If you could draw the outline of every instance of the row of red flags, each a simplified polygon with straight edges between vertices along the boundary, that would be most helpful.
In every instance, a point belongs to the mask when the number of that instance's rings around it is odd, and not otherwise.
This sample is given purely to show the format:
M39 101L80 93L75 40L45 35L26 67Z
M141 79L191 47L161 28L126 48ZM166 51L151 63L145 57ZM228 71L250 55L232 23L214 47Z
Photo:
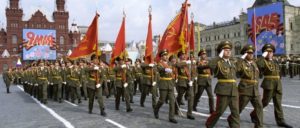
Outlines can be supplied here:
M160 60L158 55L161 50L166 49L169 51L169 55L173 55L178 53L179 51L183 51L187 52L190 51L194 51L194 24L192 20L189 29L188 22L188 9L189 5L186 0L182 5L181 10L177 15L171 22L166 29L158 47L158 51L156 56L156 60ZM98 38L98 19L99 15L97 13L87 31L86 35L72 52L72 54L68 57L71 59L75 59L84 57L88 56L92 54L98 54L98 42L97 44ZM127 54L125 42L125 17L124 15L122 22L118 35L115 42L115 45L112 52L110 63L111 67L113 65L115 60L117 57L124 58L128 56ZM145 59L145 63L153 63L154 59L153 55L152 32L152 16L150 12L149 16L148 31L146 39Z

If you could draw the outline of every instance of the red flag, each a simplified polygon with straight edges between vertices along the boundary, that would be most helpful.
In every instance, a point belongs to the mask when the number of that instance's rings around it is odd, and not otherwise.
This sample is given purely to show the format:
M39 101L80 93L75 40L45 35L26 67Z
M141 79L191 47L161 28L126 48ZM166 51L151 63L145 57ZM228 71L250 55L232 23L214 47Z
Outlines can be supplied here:
M189 47L190 51L194 51L195 49L195 42L194 37L195 39L194 34L194 23L192 19L190 26L189 39Z
M123 59L127 56L125 41L125 17L124 15L121 27L118 34L117 39L116 39L114 48L112 52L110 64L110 66L113 66L114 62L117 57L123 58Z
M145 57L145 62L146 64L153 63L153 51L152 36L152 22L151 24L152 19L152 15L150 14L149 13L149 18L148 31L146 41Z
M98 43L98 20L99 14L96 14L96 15L93 20L87 31L86 35L81 41L78 45L72 52L72 53L69 57L69 59L73 59L71 60L77 59L79 58L88 56L96 52L97 51Z
M188 7L187 0L186 0L184 4L182 5L181 12L177 14L177 15L173 20L168 26L164 33L164 34L160 43L159 43L157 55L157 59L159 59L159 52L164 49L167 49L170 55L175 54L180 51L182 50L186 51L187 50L188 32Z

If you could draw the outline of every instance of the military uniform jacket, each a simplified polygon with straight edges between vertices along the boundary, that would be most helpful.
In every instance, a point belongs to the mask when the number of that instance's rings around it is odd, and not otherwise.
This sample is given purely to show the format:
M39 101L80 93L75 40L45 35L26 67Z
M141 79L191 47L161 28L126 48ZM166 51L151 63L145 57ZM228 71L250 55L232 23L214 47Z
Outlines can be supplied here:
M191 73L189 67L190 66L185 63L187 62L178 62L176 65L178 76L178 81L177 85L180 87L187 87L189 82L191 79Z
M237 73L241 76L241 80L238 87L240 96L241 95L252 96L258 96L259 94L258 82L259 78L259 71L257 66L255 62L250 63L245 60L242 60L237 63Z
M218 78L218 82L217 83L214 91L217 95L234 96L238 96L238 90L236 80L236 68L234 62L235 61L230 60L229 59L230 63L229 65L224 59L220 59L216 61L216 66L217 67L213 68L215 73L214 73L217 78ZM209 62L212 63L213 61Z
M50 75L51 81L50 79L51 82L50 83L56 84L60 84L64 81L62 81L61 72L62 71L61 68L57 67L59 68L56 67L54 69L53 67L50 71Z
M123 87L123 84L127 82L127 79L128 75L126 75L127 70L126 68L122 68L119 64L118 66L114 67L115 76L116 76L115 86L121 88Z
M174 84L175 86L174 81L173 74L174 70L172 73L165 72L167 71L164 69L168 68L172 69L172 65L171 67L168 63L162 61L158 63L157 68L159 74L159 78L160 77L158 82L158 86L160 90L173 90L174 88Z
M143 77L142 79L142 81L143 79L142 84L150 86L152 86L152 83L155 82L156 82L157 78L156 72L154 68L155 67L151 67L147 64L143 63L141 65Z
M88 76L88 81L89 81L87 85L87 87L91 89L95 89L96 88L96 84L101 84L103 81L103 76L104 78L102 68L99 68L99 70L95 70L93 67L89 67L91 68L87 69L89 75ZM97 76L97 80L96 78Z
M134 68L134 74L135 72L134 76L135 74L135 79L141 79L142 77L143 70L141 66L139 67L136 65Z
M10 85L12 80L13 80L13 76L12 76L11 72L5 71L3 74L3 79L6 85Z
M68 81L67 80L67 68L66 67L62 67L61 70L60 74L61 72L60 76L61 75L63 83L64 82Z
M49 73L47 68L46 67L43 69L42 70L40 66L36 71L37 76L37 80L38 84L44 84L45 82L48 83L48 75Z
M80 67L80 82L82 83L86 81L87 81L88 73L88 68L86 67Z
M208 61L206 60L200 60L197 65L197 69L198 75L197 82L199 86L211 86L211 80L212 82L211 74L211 70L209 66L208 65Z
M79 67L77 68L72 68L70 71L70 79L72 84L71 85L75 87L79 87L81 85L80 80L81 76Z
M280 79L280 71L279 66L274 60L260 59L257 61L257 65L260 71L264 76L264 78L262 82L261 86L263 89L272 90L274 89L280 92L282 92L282 85Z
M114 71L112 67L111 69L109 66L108 71L108 73L110 81L115 81L116 77L115 79L116 76Z

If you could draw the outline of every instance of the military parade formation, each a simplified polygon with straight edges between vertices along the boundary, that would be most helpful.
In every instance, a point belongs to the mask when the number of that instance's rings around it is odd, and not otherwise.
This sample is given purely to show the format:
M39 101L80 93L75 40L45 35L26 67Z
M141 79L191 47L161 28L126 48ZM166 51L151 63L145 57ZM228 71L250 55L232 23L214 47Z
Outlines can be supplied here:
M209 108L208 108L210 115L205 124L208 128L213 128L228 106L232 114L227 119L229 126L233 128L240 128L240 114L250 101L254 109L250 114L251 120L257 128L263 127L263 108L267 106L272 99L274 106L274 113L277 125L283 127L292 128L286 122L281 104L283 83L281 83L281 78L285 77L289 74L292 77L300 76L300 60L294 57L292 59L283 57L274 57L275 47L271 44L266 44L262 49L262 57L255 58L255 46L246 44L241 51L242 58L235 58L231 57L231 53L232 45L230 41L222 41L218 46L219 57L211 59L207 58L205 49L201 49L198 54L198 60L193 53L178 52L177 56L172 55L165 49L159 52L159 61L147 64L137 58L134 64L131 59L127 57L119 57L115 59L115 63L113 67L107 66L109 65L94 54L90 58L75 60L63 59L59 59L53 62L41 60L29 63L25 66L21 67L10 68L3 73L3 79L6 85L7 93L11 93L9 89L11 85L23 85L24 91L37 99L44 104L48 104L49 100L61 103L65 100L81 105L82 100L88 100L88 113L92 113L94 101L98 101L101 116L106 116L105 107L105 98L115 97L115 110L119 110L121 101L124 101L126 105L126 112L133 112L131 104L138 102L133 100L133 95L141 94L139 103L141 107L145 107L144 103L147 96L151 96L154 117L159 119L159 109L165 104L169 104L169 121L173 123L178 123L174 116L182 114L179 106L186 105L188 109L186 115L187 119L195 120L192 111L197 111L197 105L201 104L200 99L205 89L208 96ZM212 82L213 77L217 78L217 83L213 95ZM263 78L261 85L263 91L261 96L259 90L259 78ZM213 100L215 95L216 101Z

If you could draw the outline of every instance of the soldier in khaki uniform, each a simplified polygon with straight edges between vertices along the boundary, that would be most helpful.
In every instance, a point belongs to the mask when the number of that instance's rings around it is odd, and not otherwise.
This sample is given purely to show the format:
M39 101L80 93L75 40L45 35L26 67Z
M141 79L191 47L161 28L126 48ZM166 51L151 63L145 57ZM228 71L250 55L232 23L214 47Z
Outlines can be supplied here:
M116 60L118 64L114 67L114 70L116 75L116 79L115 84L117 93L116 96L115 103L116 110L119 110L120 100L120 99L123 93L124 94L126 105L127 112L131 112L132 110L130 106L130 100L129 93L127 87L128 87L128 83L129 81L127 80L129 75L127 73L127 67L125 63L124 65L124 61L123 58L117 57Z
M67 68L65 62L61 61L61 74L60 74L62 78L62 82L63 80L62 85L62 89L60 93L61 93L61 95L62 99L65 95L65 93L64 93L66 89L67 83Z
M70 83L71 87L70 85L71 97L71 102L74 103L75 101L75 97L78 101L78 103L81 103L81 94L80 87L82 86L80 82L81 74L80 75L80 70L79 66L77 62L74 62L72 69L71 67L70 76L70 81L71 85Z
M136 59L135 65L134 68L135 77L134 88L134 92L133 94L135 95L138 88L141 93L142 91L141 92L142 80L143 80L142 77L143 77L142 74L141 61L140 59Z
M176 66L178 74L178 80L177 84L178 88L177 93L178 91L178 95L176 99L178 103L180 103L185 93L186 93L188 102L188 105L187 118L193 120L195 119L192 113L194 98L193 80L191 75L191 60L186 60L186 55L184 51L180 51L178 54L178 58L180 58L180 60L181 61L177 62ZM177 115L180 104L177 105L179 106L175 108L175 115L176 113Z
M108 73L109 77L108 81L107 85L108 83L108 88L109 94L107 98L108 98L113 94L116 98L116 92L115 81L116 77L115 79L116 76L114 71L112 67L108 67Z
M169 121L173 123L177 123L177 121L175 119L175 102L174 89L175 85L174 83L173 72L172 68L168 62L168 52L165 48L165 50L160 51L159 55L161 59L157 66L160 78L158 82L160 96L156 106L154 110L154 114L155 118L159 119L159 110L166 100L168 97L169 105Z
M126 69L127 67L126 71L127 81L128 84L127 91L129 95L130 99L130 103L134 103L133 99L134 85L134 74L135 76L134 71L134 67L132 65L132 60L130 58L126 58Z
M152 107L153 109L156 105L157 89L156 84L157 86L157 81L156 83L157 78L156 71L154 69L154 64L152 63L149 64L143 63L141 65L143 77L142 86L143 87L141 95L140 103L141 107L144 107L144 104L147 94L151 93L152 95Z
M80 74L81 74L80 78L80 82L82 86L81 87L83 92L84 100L87 100L88 95L87 92L87 78L88 74L87 71L87 66L85 61L83 60L81 60L80 63Z
M215 87L214 91L217 96L216 107L216 111L211 114L208 118L206 122L206 128L210 128L214 127L217 122L228 106L230 107L231 113L232 121L228 123L231 128L239 128L240 126L239 105L238 103L239 99L238 92L238 88L236 82L236 67L234 63L230 58L231 55L232 43L228 41L223 41L218 45L217 50L220 58L218 60L209 62L210 67L213 69L215 75L218 79L218 81Z
M93 54L91 58L92 62L88 70L89 77L88 80L89 81L87 85L88 92L89 96L89 112L91 115L92 111L95 97L97 97L98 105L99 103L99 108L101 112L99 113L103 116L106 116L104 103L104 99L102 95L103 89L102 84L104 79L103 78L103 68L100 67L100 63L98 58L94 55Z
M254 46L247 44L249 45L245 45L241 51L242 57L243 60L239 60L236 66L237 70L237 73L241 76L241 80L238 86L239 94L239 108L240 114L250 101L252 105L256 112L257 121L255 124L255 128L262 128L263 126L263 111L261 99L258 87L259 73L258 67L257 66L253 59L253 54L255 50ZM229 116L227 120L231 121L231 116Z
M47 67L45 67L45 65L44 61L40 61L39 66L36 72L37 72L37 76L38 90L38 98L42 103L47 104L48 92L48 85L49 83L48 78L49 72Z
M11 85L14 78L13 79L12 70L10 67L8 70L3 73L3 78L4 82L6 85L7 93L10 93L10 89L9 91L10 85Z
M62 88L62 82L63 82L61 74L62 71L60 65L58 61L57 62L56 60L55 65L50 72L51 77L52 75L52 80L51 78L53 85L53 96L54 100L59 102L60 104L62 101L62 92L61 94Z
M275 51L275 47L271 44L265 44L262 49L263 55L264 58L262 58L257 61L257 65L260 71L264 76L261 86L263 89L263 97L262 102L263 108L267 106L272 98L274 103L275 114L275 118L278 126L289 128L293 128L285 122L281 103L282 97L282 84L280 78L280 71L279 66L273 59L273 55ZM251 114L252 119L253 123L258 121L257 113L255 109Z
M193 110L196 111L198 110L196 108L204 90L206 90L207 96L208 94L209 102L209 109L210 113L214 112L214 97L212 91L211 83L212 81L211 75L211 70L209 66L208 65L209 61L208 61L205 49L201 49L198 54L198 55L200 58L199 62L198 60L197 68L198 76L197 80L198 88L197 92L195 96Z

